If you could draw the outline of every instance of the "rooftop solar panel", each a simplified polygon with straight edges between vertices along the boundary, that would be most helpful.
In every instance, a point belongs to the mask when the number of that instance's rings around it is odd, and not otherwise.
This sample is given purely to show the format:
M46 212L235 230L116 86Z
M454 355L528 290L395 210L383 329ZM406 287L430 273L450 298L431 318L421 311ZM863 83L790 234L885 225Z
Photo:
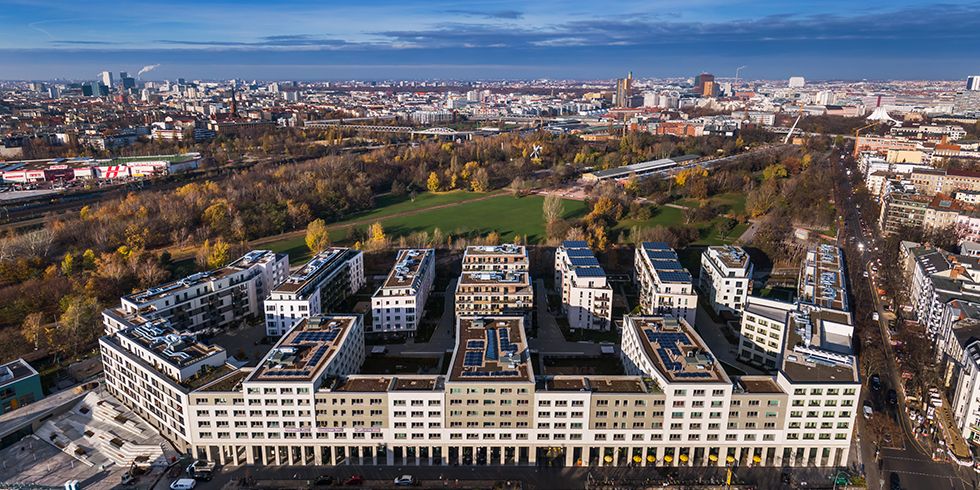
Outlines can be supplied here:
M673 258L669 259L655 260L651 262L655 270L683 270L683 267L678 260Z
M691 282L691 277L690 273L686 272L667 271L658 273L658 277L663 281L668 282Z
M603 269L599 268L580 268L575 270L575 274L581 277L604 277L605 273Z
M570 263L574 266L599 266L599 261L594 257L590 256L588 257L570 257Z
M566 254L570 257L590 257L594 256L593 252L588 249L567 249Z
M566 248L588 248L587 242L580 240L565 240L562 245Z

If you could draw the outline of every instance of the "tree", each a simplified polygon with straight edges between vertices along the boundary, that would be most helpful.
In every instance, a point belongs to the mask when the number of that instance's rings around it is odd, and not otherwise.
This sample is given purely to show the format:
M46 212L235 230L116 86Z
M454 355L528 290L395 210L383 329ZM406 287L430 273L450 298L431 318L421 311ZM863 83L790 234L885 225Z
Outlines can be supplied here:
M544 198L543 207L543 214L546 224L552 224L562 219L564 212L563 200L558 195L549 194Z
M330 244L329 234L324 220L319 218L308 223L306 234L305 242L310 251L316 253L325 250Z
M501 237L499 233L495 231L491 231L486 237L485 241L487 245L499 245Z
M471 185L471 189L476 192L486 192L490 190L489 174L488 174L487 170L481 167L476 170L473 174L473 177L470 183Z
M43 314L40 312L30 312L24 319L21 330L22 335L28 342L32 344L35 350L39 349L40 343L40 339L45 335L45 331L43 319Z
M63 298L61 302L62 313L59 318L61 334L54 337L55 348L59 351L77 353L80 346L85 344L94 339L99 331L100 307L96 298L86 295L71 295Z
M431 192L435 192L439 191L441 184L440 179L438 175L435 171L431 171L429 175L427 182L427 189Z
M230 247L220 236L213 244L207 239L198 251L198 263L208 269L214 269L222 267L228 262Z
M763 169L763 179L766 181L774 180L774 179L787 177L788 172L785 166L781 164L772 164Z
M70 253L66 253L61 263L61 269L62 273L66 276L71 276L74 271L74 258L73 254L69 252Z
M383 227L380 222L375 222L369 227L368 234L368 246L373 249L380 249L387 245L387 238Z

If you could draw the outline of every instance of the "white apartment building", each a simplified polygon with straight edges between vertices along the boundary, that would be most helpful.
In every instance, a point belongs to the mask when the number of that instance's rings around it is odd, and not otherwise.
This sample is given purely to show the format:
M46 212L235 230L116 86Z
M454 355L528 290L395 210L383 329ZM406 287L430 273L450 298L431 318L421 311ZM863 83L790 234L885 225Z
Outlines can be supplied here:
M267 335L272 336L284 335L294 325L302 319L327 312L362 288L365 284L362 252L346 248L331 248L319 253L309 262L288 277L271 291L265 302L265 323Z
M694 288L691 274L680 264L676 252L664 242L645 242L636 250L634 263L636 276L639 285L641 307L645 313L653 315L670 315L684 319L690 324L694 324L697 308L697 295Z
M455 313L457 318L463 316L522 315L529 321L534 304L533 286L530 279L528 257L526 247L508 244L497 246L470 246L465 250L462 265L462 273L458 280L455 291Z
M567 317L571 329L607 330L612 326L612 289L608 282L604 271L585 241L565 241L555 252L555 287L560 288L562 301L562 311Z
M699 280L701 291L706 292L711 306L717 313L728 312L740 314L752 289L753 283L752 279L753 267L748 255L741 247L728 246L709 246L701 257L701 269Z
M408 332L415 331L424 313L424 308L435 278L435 249L408 249L398 251L396 263L383 284L372 297L372 323L370 332Z
M248 253L223 268L199 273L122 297L115 316L120 318L121 323L105 322L107 327L121 328L151 320L164 319L173 329L197 331L219 329L261 315L263 301L274 285L285 279L288 269L288 255L257 249Z
M840 248L826 244L813 244L808 247L798 281L797 296L800 303L816 306L822 309L828 309L842 311L850 311L847 299L843 252Z
M796 310L797 305L780 301L751 296L747 300L741 319L738 358L743 361L771 369L775 369L778 357L782 350L790 314Z

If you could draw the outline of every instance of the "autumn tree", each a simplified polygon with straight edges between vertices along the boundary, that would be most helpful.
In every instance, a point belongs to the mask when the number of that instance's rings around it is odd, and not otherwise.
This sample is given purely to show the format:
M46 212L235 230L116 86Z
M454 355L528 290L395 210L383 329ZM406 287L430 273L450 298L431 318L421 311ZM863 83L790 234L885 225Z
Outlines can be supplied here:
M22 336L33 346L35 350L39 349L41 337L45 337L45 327L43 319L43 313L34 311L25 316L21 329Z
M439 191L441 184L439 176L436 172L432 171L429 175L427 182L427 189L431 192L435 192Z
M325 221L319 218L308 223L306 233L305 242L309 250L315 253L325 250L330 244L329 235Z
M488 171L481 167L474 172L470 182L471 188L474 192L486 192L490 190L490 183Z
M54 347L61 352L77 353L80 347L95 339L100 329L100 313L101 309L96 298L88 295L70 295L63 298L61 302L61 314L58 321L59 327L59 334L54 337Z
M208 269L216 269L222 267L229 261L230 245L226 243L223 239L219 237L212 243L207 239L198 251L197 260L200 265Z
M388 245L388 240L381 222L375 222L370 225L368 232L368 247L375 250L384 248Z

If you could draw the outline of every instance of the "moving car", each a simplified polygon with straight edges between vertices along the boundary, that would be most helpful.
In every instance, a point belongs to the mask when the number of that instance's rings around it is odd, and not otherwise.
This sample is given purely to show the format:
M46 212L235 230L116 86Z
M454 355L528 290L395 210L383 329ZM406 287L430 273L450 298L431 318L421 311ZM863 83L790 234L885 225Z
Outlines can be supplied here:
M898 400L897 394L896 390L892 389L889 389L887 395L887 400L889 404L893 406L897 406Z
M900 477L897 473L893 472L889 476L890 482L890 486L891 490L901 490L901 486Z
M196 460L186 468L186 473L196 480L210 481L213 475L213 472L215 468L215 463L204 460Z
M879 391L881 388L881 380L879 375L875 374L870 377L870 381L869 383L871 388L875 391Z
M355 474L351 476L348 480L344 482L344 485L351 486L356 486L363 485L365 479L360 475Z

